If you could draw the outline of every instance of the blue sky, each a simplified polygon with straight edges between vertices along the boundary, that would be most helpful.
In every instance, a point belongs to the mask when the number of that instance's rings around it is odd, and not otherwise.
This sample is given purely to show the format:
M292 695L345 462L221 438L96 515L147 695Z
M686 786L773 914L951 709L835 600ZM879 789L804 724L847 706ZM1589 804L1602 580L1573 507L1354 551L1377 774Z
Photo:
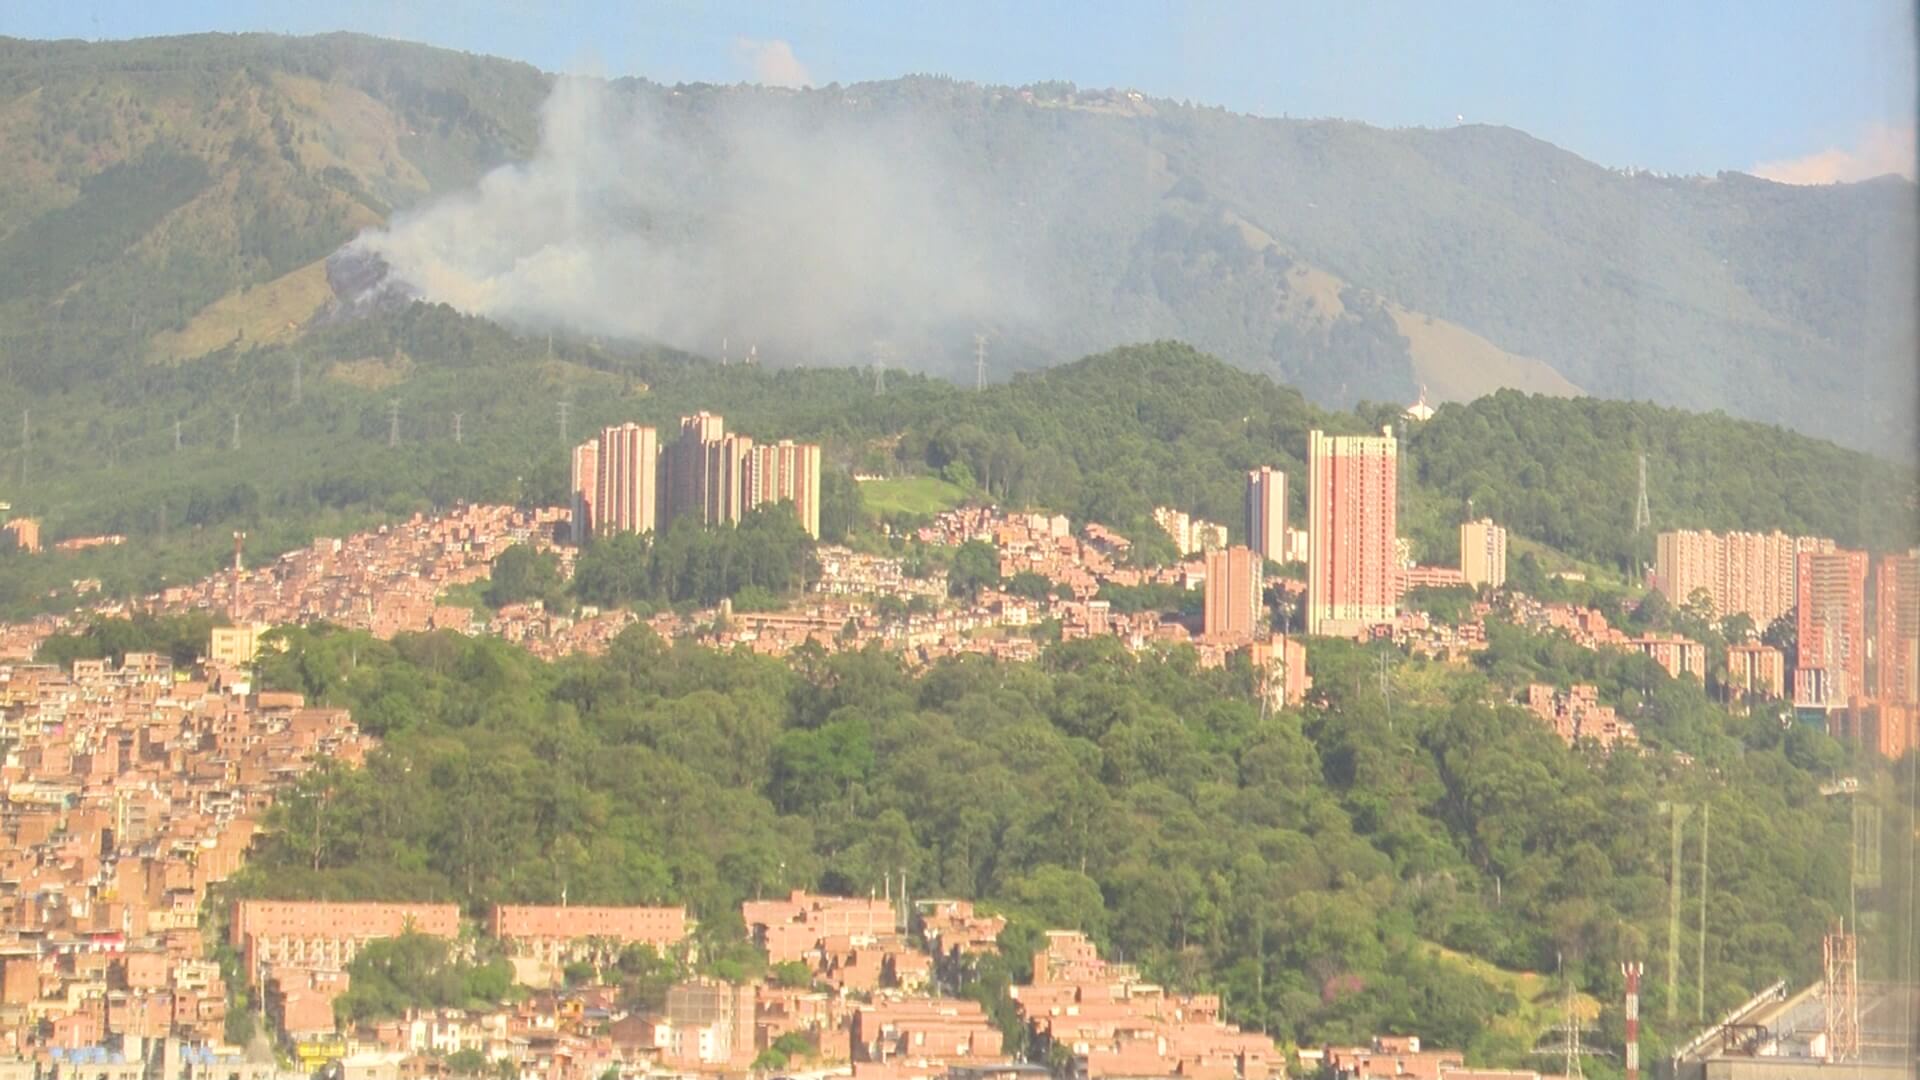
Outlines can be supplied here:
M304 33L349 29L522 59L544 68L683 81L851 82L922 71L1005 85L1064 78L1086 86L1118 86L1266 115L1337 116L1387 126L1443 126L1456 120L1512 125L1607 165L1687 172L1758 169L1782 179L1817 181L1911 170L1915 80L1910 7L1886 0L1593 3L1474 2L1214 3L961 0L952 3L720 2L609 0L480 0L453 4L352 0L7 0L0 4L0 34L25 37L113 38L212 30Z

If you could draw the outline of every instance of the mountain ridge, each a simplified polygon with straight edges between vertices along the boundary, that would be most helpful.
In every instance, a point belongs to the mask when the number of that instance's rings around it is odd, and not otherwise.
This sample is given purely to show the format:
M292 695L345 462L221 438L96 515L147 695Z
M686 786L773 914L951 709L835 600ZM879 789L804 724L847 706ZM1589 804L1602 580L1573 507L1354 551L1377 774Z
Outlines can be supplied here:
M971 329L990 331L996 374L1028 370L1135 339L1180 338L1341 407L1363 398L1409 400L1427 383L1444 399L1472 398L1506 385L1728 411L1910 459L1916 430L1910 389L1911 301L1912 183L1891 179L1800 189L1738 174L1672 177L1602 166L1520 130L1496 125L1386 129L1351 120L1272 118L1059 82L997 88L938 76L798 90L607 80L613 101L666 116L709 139L723 116L746 113L803 131L856 131L885 122L974 165L947 183L979 243L1028 275L1006 291L1032 295L1044 318L983 307L971 328L932 318L901 333L905 354L920 368L966 380L972 375ZM0 39L0 146L29 181L0 199L0 246L61 211L134 227L129 209L85 203L83 185L163 144L207 168L207 188L114 253L112 228L55 298L0 288L0 344L17 376L40 386L121 370L109 357L178 356L187 325L218 309L230 324L278 325L234 303L405 210L471 194L492 168L538 157L540 104L559 79L516 62L352 34L314 36L206 35L97 44ZM706 352L723 336L759 342L775 363L859 360L848 342L779 342L777 325L726 330L665 335L667 343ZM1359 304L1313 309L1294 269L1351 288ZM1433 342L1406 331L1431 322L1448 330ZM15 251L29 275L47 252Z

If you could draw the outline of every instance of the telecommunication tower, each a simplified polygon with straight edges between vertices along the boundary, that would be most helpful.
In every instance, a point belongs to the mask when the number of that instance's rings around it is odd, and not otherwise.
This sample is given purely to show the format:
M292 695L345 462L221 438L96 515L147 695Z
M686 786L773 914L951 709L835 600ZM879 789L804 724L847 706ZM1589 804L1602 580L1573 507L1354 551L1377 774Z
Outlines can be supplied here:
M1639 1012L1639 984L1644 965L1638 961L1621 963L1621 968L1625 981L1624 1014L1625 1030L1624 1047L1626 1080L1640 1080L1638 1044Z

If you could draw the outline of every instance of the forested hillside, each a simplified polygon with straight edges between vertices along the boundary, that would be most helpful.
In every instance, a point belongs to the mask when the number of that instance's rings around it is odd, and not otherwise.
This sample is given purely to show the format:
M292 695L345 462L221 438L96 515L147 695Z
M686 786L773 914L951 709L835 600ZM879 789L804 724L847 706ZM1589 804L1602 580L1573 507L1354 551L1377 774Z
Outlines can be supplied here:
M1243 471L1265 463L1302 475L1308 430L1366 432L1391 422L1403 437L1402 525L1423 560L1450 565L1468 499L1524 536L1615 573L1651 556L1629 531L1639 453L1647 453L1656 525L1804 530L1887 551L1912 544L1914 472L1780 429L1644 405L1503 395L1469 406L1447 405L1426 425L1408 426L1394 405L1331 413L1292 390L1173 342L1125 348L972 392L940 380L894 373L878 396L869 373L848 369L725 368L670 352L622 350L559 338L531 340L443 308L418 306L318 331L290 345L225 351L194 364L143 367L137 377L109 387L104 410L87 389L33 397L33 453L0 453L0 482L17 512L43 517L49 538L100 532L127 533L139 543L73 556L0 555L0 597L10 610L72 603L71 581L98 576L112 596L204 574L228 558L232 529L246 529L253 558L399 514L463 499L563 504L567 455L558 406L567 401L570 437L627 419L670 427L679 415L705 408L725 415L731 431L822 441L826 448L823 525L830 540L871 520L849 473L918 474L963 464L973 499L1051 508L1146 536L1153 505L1178 506L1241 529ZM0 409L25 407L19 391L0 391ZM1303 487L1294 484L1295 514L1305 513ZM387 444L397 401L398 445Z
M1489 1022L1519 1005L1502 990L1430 951L1435 944L1511 968L1552 969L1559 955L1580 988L1617 1001L1619 959L1665 954L1668 833L1658 799L1712 804L1715 902L1710 909L1706 1012L1711 1016L1776 978L1814 976L1822 930L1846 904L1849 805L1816 791L1844 754L1822 734L1722 713L1692 680L1672 682L1647 660L1618 656L1596 674L1591 655L1515 632L1481 658L1483 671L1557 680L1600 676L1657 745L1687 744L1707 767L1678 767L1666 754L1597 756L1568 750L1483 673L1407 660L1397 671L1390 713L1377 691L1372 653L1323 642L1310 654L1319 705L1266 716L1251 702L1246 668L1199 671L1190 651L1134 658L1109 639L1054 647L1035 665L950 661L910 678L888 654L799 655L795 663L665 644L636 628L601 658L545 665L500 642L442 633L381 643L354 633L291 631L289 652L268 654L263 681L346 707L385 744L363 770L318 772L281 804L239 888L283 896L448 898L478 912L491 902L689 902L711 947L737 940L739 900L796 886L859 893L904 870L918 895L977 897L1012 915L1007 970L1018 972L1040 928L1081 927L1173 987L1222 990L1230 1016L1286 1039L1351 1042L1377 1031L1413 1032L1492 1064L1523 1065L1533 1031ZM1656 1057L1683 1026L1663 1024L1664 982L1648 978L1646 1052ZM1618 1013L1610 1009L1595 1042L1618 1046ZM1691 935L1680 986L1693 983Z
M1648 400L1766 420L1904 457L1914 444L1911 385L1914 187L1903 180L1799 189L1743 177L1666 178L1609 171L1507 128L1388 131L1342 121L1260 119L1174 102L1050 83L1016 90L914 78L801 92L617 82L612 93L684 133L686 146L743 117L776 130L858 139L871 130L937 157L943 203L966 209L966 234L997 283L968 315L901 312L896 361L944 374L970 374L972 332L988 330L995 371L1029 370L1130 341L1175 337L1303 390L1320 405L1409 399L1423 383L1440 398L1465 400L1500 387ZM138 365L294 337L330 296L316 262L367 226L472 184L491 166L533 156L549 78L520 64L344 35L305 39L209 36L91 45L0 40L0 150L11 165L0 220L0 353L14 382L41 390L127 374ZM767 267L728 275L743 292L709 324L661 335L672 345L710 353L729 330L777 363L863 360L870 326L848 324L825 336L756 322L755 283L781 279L778 245L756 255ZM657 169L640 240L696 236L709 217L673 218L728 162L694 158ZM849 262L873 254L867 241L849 241Z

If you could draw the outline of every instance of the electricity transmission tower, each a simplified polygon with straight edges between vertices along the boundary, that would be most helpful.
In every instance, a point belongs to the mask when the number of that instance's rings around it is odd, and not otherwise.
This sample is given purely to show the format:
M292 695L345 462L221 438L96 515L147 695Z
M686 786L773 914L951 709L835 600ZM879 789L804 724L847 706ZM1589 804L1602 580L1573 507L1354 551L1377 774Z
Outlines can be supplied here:
M1634 515L1634 531L1636 535L1650 528L1651 521L1648 498L1647 465L1647 456L1643 452L1638 458L1638 490Z
M397 398L389 400L389 428L387 444L389 448L396 448L399 443L399 415L400 403Z
M974 336L976 379L976 392L983 391L985 383L987 334L977 332Z
M889 346L884 342L876 342L873 347L872 367L874 378L874 396L882 396L885 392L885 382L884 375L888 360Z
M463 414L459 412L452 413L453 431L453 441L458 445L462 443L462 418Z

